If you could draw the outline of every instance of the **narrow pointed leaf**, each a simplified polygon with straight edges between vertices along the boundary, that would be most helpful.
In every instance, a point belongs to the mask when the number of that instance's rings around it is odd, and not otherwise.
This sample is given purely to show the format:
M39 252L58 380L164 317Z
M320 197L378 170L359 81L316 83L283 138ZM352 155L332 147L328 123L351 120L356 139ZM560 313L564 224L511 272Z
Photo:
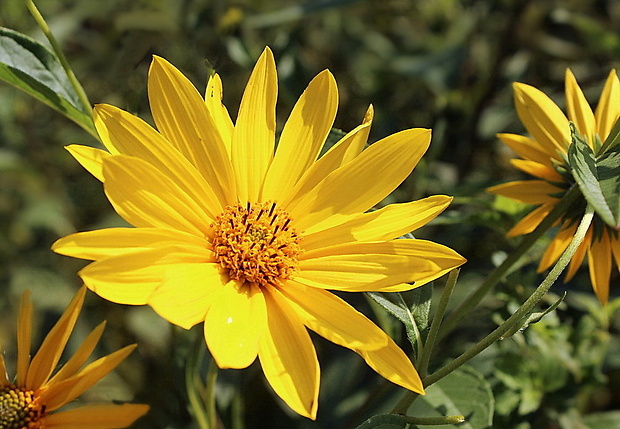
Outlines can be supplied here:
M0 27L0 79L27 93L65 116L92 134L96 135L91 113L84 111L65 71L54 53L37 41L25 35L4 27Z

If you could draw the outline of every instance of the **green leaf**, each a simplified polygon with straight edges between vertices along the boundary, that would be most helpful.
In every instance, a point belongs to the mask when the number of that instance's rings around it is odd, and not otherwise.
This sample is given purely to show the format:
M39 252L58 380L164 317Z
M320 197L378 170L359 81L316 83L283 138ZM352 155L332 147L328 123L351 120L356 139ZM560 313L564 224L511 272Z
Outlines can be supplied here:
M437 382L426 389L426 395L418 398L408 411L408 415L419 416L435 416L464 415L467 420L457 426L461 429L483 429L492 427L494 404L494 398L489 384L477 370L467 366L463 366ZM454 425L440 425L432 427L447 429L457 427Z
M404 429L408 427L408 424L405 417L400 415L388 414L383 414L381 415L377 415L370 418L357 427L356 429Z
M408 291L400 292L369 292L366 294L405 325L408 338L415 350L419 341L425 338L418 338L429 327L429 318L432 295L432 284L422 286Z
M588 415L583 418L583 421L586 426L591 429L605 429L617 427L620 427L620 411L612 411L606 412L595 413Z
M65 71L54 53L37 41L25 35L4 27L0 27L0 79L29 94L62 114L86 130L96 135L91 113L84 111Z
M600 157L597 161L597 171L601 190L604 198L616 221L615 225L610 225L617 229L620 227L620 145L617 145Z
M596 159L592 150L589 146L576 130L574 124L570 123L572 142L568 149L568 163L571 168L573 176L586 200L590 203L596 212L604 222L615 228L619 223L609 206L601 188L599 181Z
M619 117L611 131L607 137L600 150L599 155L604 153L613 148L617 147L620 142L620 119Z

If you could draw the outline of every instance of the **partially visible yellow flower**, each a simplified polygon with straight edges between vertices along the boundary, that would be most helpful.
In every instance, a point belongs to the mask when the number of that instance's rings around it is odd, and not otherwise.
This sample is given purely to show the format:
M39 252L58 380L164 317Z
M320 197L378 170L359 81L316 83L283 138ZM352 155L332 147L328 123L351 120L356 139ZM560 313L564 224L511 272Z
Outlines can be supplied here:
M267 47L257 62L246 89L234 124L222 102L222 85L218 75L211 76L204 100L189 80L167 61L155 56L149 72L148 87L152 113L158 132L134 115L106 104L94 109L95 125L108 152L83 146L68 146L78 161L104 184L105 192L118 214L137 228L114 228L74 234L57 241L52 248L62 254L95 261L79 272L87 286L104 298L122 304L149 305L165 319L186 329L204 321L204 335L210 352L220 368L246 368L258 357L267 379L277 394L295 411L314 420L318 408L319 368L316 352L307 329L360 354L369 366L391 381L415 392L423 392L422 382L407 356L385 332L328 289L348 292L409 290L437 278L465 262L463 258L451 249L429 241L396 238L429 222L447 207L452 198L438 195L410 203L395 204L365 214L405 180L430 145L430 129L411 129L389 136L365 149L372 116L372 108L360 125L318 158L336 116L338 96L335 80L327 70L315 77L295 105L275 147L276 123L277 75L273 55Z
M136 346L130 345L84 366L86 361L98 343L105 326L105 321L91 332L71 358L53 375L80 312L87 288L81 287L61 317L45 338L37 353L30 361L32 307L29 294L25 292L22 298L18 321L17 338L17 375L15 380L9 380L2 354L0 354L0 428L23 429L84 429L110 429L127 427L148 411L149 406L141 404L96 404L81 406L65 411L56 411L74 400L110 372L128 356Z
M604 142L620 115L620 84L615 70L611 71L603 89L596 111L592 111L572 72L566 69L566 98L568 119L553 101L537 88L521 83L514 83L514 98L518 115L532 138L513 134L501 134L497 136L522 158L512 160L513 166L538 179L512 182L488 188L490 192L508 197L525 203L539 206L525 217L508 232L508 236L516 236L532 232L552 210L569 187L575 183L566 164L567 149L571 142L569 120L574 123L578 131L593 149L596 138ZM571 261L566 276L566 282L573 277L587 254L591 284L600 302L604 304L608 301L610 277L614 260L616 267L620 267L620 238L617 231L609 227L600 219L596 217L586 236ZM585 201L582 196L574 208L574 213L568 213L561 219L559 231L548 247L538 267L539 271L544 271L556 262L573 237L585 206Z

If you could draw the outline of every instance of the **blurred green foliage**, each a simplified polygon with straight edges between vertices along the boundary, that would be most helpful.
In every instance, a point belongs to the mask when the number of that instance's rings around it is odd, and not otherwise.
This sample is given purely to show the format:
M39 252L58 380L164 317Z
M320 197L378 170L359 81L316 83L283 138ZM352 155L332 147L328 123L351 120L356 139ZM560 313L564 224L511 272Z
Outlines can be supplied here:
M597 98L607 73L620 63L620 2L613 0L352 0L270 1L178 0L96 1L45 0L37 2L92 103L112 103L151 122L146 91L147 73L152 54L163 56L178 67L202 90L212 69L221 74L224 84L224 101L233 117L253 63L266 44L275 51L280 81L278 120L281 125L311 77L329 67L339 84L340 108L335 127L347 131L358 125L370 102L376 110L371 140L411 127L433 127L432 147L411 177L389 198L401 202L432 194L455 195L450 211L418 234L451 247L468 258L452 302L467 294L518 241L504 239L504 233L524 213L525 207L484 194L484 187L519 176L507 161L514 155L494 138L497 132L523 132L512 105L512 81L535 85L563 105L564 70L571 67L590 101ZM0 85L0 336L8 365L14 367L14 327L18 300L23 289L31 289L41 328L47 331L80 283L76 273L84 263L54 254L48 249L54 240L69 233L122 224L103 195L102 187L62 149L67 143L98 144L91 136L54 111L7 85ZM610 308L602 310L593 297L586 274L580 272L568 286L554 285L557 294L568 288L568 297L559 309L525 331L494 346L473 362L492 388L496 403L494 428L607 428L620 424L619 407L620 349L619 323ZM118 306L90 294L75 337L82 337L103 318L109 321L100 355L134 341L141 346L116 372L91 391L94 399L134 400L152 404L152 412L134 426L141 428L192 428L184 386L183 361L201 327L190 333L171 327L146 307ZM388 412L402 393L369 371L357 356L316 339L323 371L318 424L293 416L266 387L259 368L220 372L217 386L218 404L225 427L354 427L374 414ZM540 278L532 271L545 246L541 242L477 312L441 343L430 369L458 354L487 333L529 294ZM21 0L0 1L0 25L45 41ZM377 317L394 332L404 345L405 332L396 320L380 313ZM618 295L618 273L612 274L612 304ZM355 297L353 303L370 315L371 306ZM239 410L245 410L245 420L236 419Z

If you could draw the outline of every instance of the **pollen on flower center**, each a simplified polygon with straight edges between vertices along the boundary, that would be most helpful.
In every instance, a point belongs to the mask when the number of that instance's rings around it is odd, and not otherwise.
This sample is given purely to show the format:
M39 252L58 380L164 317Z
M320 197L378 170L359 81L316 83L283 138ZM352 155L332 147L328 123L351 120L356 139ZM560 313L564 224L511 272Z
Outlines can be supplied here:
M297 266L300 249L299 243L301 238L290 224L292 219L285 211L278 209L276 203L267 202L242 205L238 204L227 206L223 212L217 217L213 225L214 231L213 248L216 258L223 268L227 269L231 279L255 283L263 286L269 284L276 285L291 277Z
M41 420L45 415L45 407L39 403L33 391L20 388L9 384L0 387L0 428L5 429L37 429L41 427Z

